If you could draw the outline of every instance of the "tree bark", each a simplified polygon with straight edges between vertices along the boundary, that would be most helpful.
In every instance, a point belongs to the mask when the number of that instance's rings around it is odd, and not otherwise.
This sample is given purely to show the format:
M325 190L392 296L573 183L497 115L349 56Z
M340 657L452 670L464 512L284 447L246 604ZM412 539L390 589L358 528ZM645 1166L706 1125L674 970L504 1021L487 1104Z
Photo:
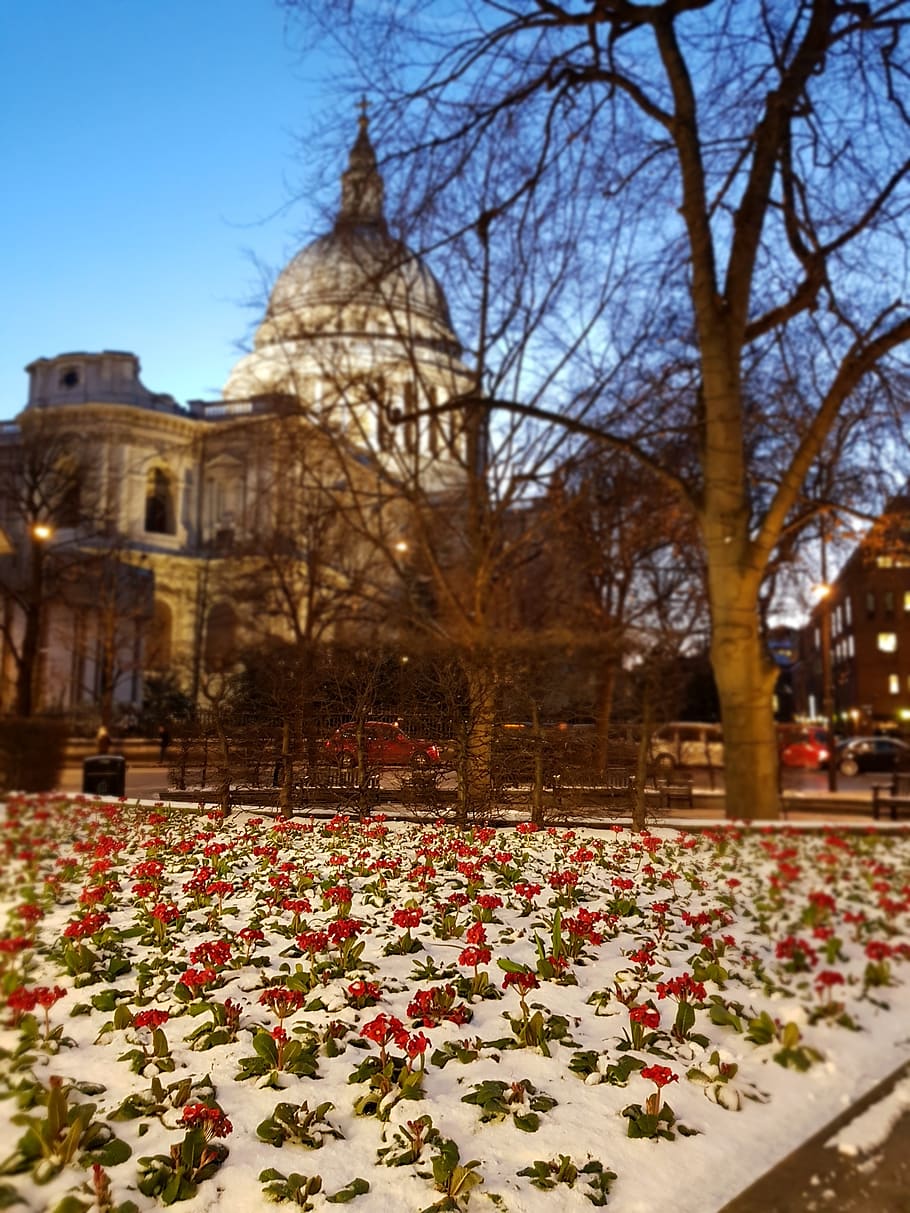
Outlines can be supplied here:
M773 711L773 692L778 671L765 649L755 598L744 592L732 576L724 585L717 585L712 596L713 621L711 655L721 709L724 739L724 774L727 817L766 820L778 819L780 812L776 738Z

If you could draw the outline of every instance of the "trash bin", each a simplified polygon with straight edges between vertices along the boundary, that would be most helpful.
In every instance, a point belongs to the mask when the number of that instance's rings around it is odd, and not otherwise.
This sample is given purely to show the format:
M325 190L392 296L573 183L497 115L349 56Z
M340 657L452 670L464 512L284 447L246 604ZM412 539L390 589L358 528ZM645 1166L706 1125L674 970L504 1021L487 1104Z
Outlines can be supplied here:
M108 796L125 796L126 759L120 755L103 754L85 758L83 762L83 793Z

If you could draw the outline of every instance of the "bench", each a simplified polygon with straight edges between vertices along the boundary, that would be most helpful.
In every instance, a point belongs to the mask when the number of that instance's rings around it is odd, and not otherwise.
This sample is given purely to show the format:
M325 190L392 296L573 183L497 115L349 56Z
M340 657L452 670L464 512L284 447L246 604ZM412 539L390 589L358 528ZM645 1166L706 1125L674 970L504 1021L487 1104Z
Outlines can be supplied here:
M901 812L905 811L910 815L910 771L894 771L889 784L872 784L872 815L874 819L881 819L886 809L891 819L896 821Z
M328 766L311 767L306 770L296 788L295 803L299 805L335 803L346 806L354 805L363 810L371 810L378 796L380 785L380 772L367 770L359 779L357 768L333 764Z

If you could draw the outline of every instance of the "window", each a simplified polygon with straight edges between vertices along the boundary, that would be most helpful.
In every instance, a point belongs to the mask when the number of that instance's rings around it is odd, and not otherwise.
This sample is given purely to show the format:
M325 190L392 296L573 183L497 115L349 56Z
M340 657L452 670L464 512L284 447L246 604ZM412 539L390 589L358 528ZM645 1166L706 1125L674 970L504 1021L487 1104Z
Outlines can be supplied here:
M814 630L814 646L816 650L820 650L821 646L821 635L820 630L817 626Z
M843 630L843 618L841 605L839 605L835 608L834 615L834 634L837 635Z
M897 634L892 632L880 632L877 636L877 649L882 652L892 653L897 651Z
M894 565L894 560L892 556L879 555L876 559L876 564L878 568L892 568Z
M883 608L886 615L893 615L894 611L894 595L893 591L885 591L883 595Z
M72 367L67 367L61 373L59 377L59 386L66 389L71 389L79 385L80 379L78 368Z
M162 468L154 468L148 472L146 495L145 530L147 533L170 534L176 533L171 478Z
M852 623L852 606L851 599L848 595L844 600L843 606L844 604L845 623L848 628Z
M851 633L846 639L848 657L852 658L855 654L854 639Z
M905 612L910 612L910 590L904 592L903 599L903 608Z
M876 606L875 594L871 591L867 591L865 598L866 614L867 618L874 618Z
M895 673L888 676L888 689L890 694L895 695L899 694L900 688L899 675Z

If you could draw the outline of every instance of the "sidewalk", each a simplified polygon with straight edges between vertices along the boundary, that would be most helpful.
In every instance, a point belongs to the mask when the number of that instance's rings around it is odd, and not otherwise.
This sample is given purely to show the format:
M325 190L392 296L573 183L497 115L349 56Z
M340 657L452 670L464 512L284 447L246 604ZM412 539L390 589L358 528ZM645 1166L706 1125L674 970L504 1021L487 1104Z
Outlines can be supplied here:
M812 1138L808 1140L717 1213L862 1213L910 1213L910 1061L905 1064ZM830 1144L836 1136L840 1138L840 1145Z

